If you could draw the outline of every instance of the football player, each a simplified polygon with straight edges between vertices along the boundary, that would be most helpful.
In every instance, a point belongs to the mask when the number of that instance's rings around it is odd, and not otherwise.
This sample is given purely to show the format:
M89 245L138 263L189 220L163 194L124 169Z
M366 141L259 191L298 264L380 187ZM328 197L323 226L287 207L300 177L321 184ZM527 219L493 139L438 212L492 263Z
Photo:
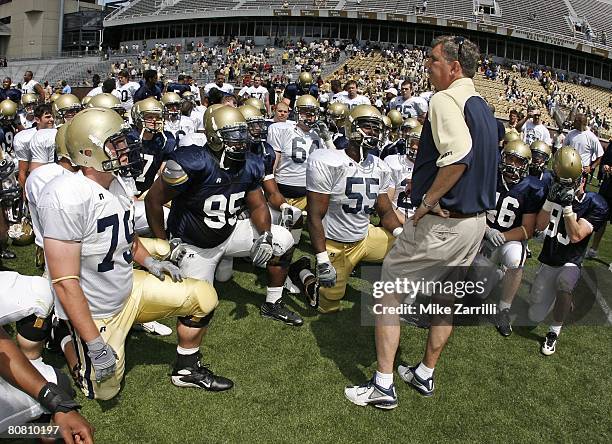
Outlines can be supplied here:
M159 239L167 239L168 235L164 227L161 210L164 203L173 200L168 221L168 231L171 237L180 239L180 246L175 249L182 272L186 275L213 283L216 267L223 257L251 257L255 266L267 265L268 281L266 300L259 310L262 316L296 326L304 324L302 318L285 307L282 301L282 293L293 249L294 240L287 230L277 225L272 225L267 204L261 189L261 183L264 178L264 167L259 157L248 151L248 128L242 113L237 109L225 105L212 112L206 123L207 143L204 148L196 145L180 147L169 155L169 159L145 199L148 221L154 236ZM236 220L244 205L248 207L250 219Z
M38 104L38 96L35 94L24 94L21 98L21 102L22 112L19 113L20 124L22 125L24 129L28 129L32 127L35 123L34 109Z
M186 76L183 74L179 74L178 78L177 83L171 82L173 83L169 83L166 87L166 91L175 93L182 97L187 92L191 92L191 87L186 82Z
M406 134L404 129L405 138L407 147L403 152L382 157L391 170L391 180L389 188L389 197L400 223L404 223L406 219L411 217L414 213L414 207L411 202L412 174L413 170L421 134L422 126L418 125Z
M101 93L91 98L87 103L86 108L104 108L113 110L119 114L124 120L128 121L128 116L126 110L123 105L119 98L112 94L106 93Z
M295 109L296 100L300 97L305 95L309 95L315 98L318 98L319 93L317 85L313 83L313 78L311 74L307 72L300 72L297 82L289 83L285 89L283 95L283 101L288 104L292 112L289 118L297 121Z
M122 105L125 110L129 113L134 103L133 99L135 93L140 87L139 83L130 80L129 76L129 72L126 70L121 70L118 75L118 88L113 92L118 95Z
M61 94L56 100L52 102L52 108L55 124L57 126L70 121L82 108L81 101L75 96L71 94Z
M44 363L40 357L35 358L28 356L16 346L4 330L0 327L0 434L6 432L10 426L19 426L39 418L46 413L51 413L55 424L59 426L63 437L68 442L73 442L75 435L79 436L81 443L92 443L92 429L85 419L76 412L80 407L73 399L75 393L67 377L60 371ZM0 286L9 297L0 298L0 326L7 324L13 322L17 323L18 339L23 334L37 342L37 338L42 330L40 326L44 325L53 305L53 296L46 278L34 276L23 276L14 272L0 271Z
M285 123L278 123L270 126L267 140L276 152L275 178L279 189L289 204L302 210L306 209L307 202L306 197L306 167L308 157L316 150L326 146L316 131L319 114L319 103L312 95L302 95L295 101L295 109L298 116L297 124Z
M33 79L33 72L29 70L25 72L23 78L22 90L22 94L37 94L42 100L45 96L44 89L38 82Z
M150 231L147 220L143 194L149 190L168 156L176 147L176 140L171 132L164 131L164 106L152 96L136 103L132 109L132 118L135 131L130 134L130 139L142 142L142 152L143 162L140 173L135 176L136 196L141 198L135 201L135 230L138 235L149 235ZM164 221L166 221L170 210L164 206Z
M255 75L252 86L246 86L239 92L239 96L245 98L253 98L257 99L263 103L265 107L263 115L270 115L270 108L269 93L267 88L262 85L262 79L261 75Z
M415 118L409 118L402 122L400 128L399 137L395 140L383 146L382 150L380 152L380 158L384 160L388 156L395 154L405 154L407 151L407 144L411 134L416 138L417 142L420 138L421 126ZM414 129L419 128L418 131Z
M325 117L325 122L327 126L327 129L331 135L331 140L333 143L333 148L345 150L348 145L348 141L344 135L344 126L349 113L349 109L344 103L338 102L332 102L327 107ZM319 128L319 135L321 130L325 133L325 128ZM329 148L329 143L325 143Z
M183 116L181 110L182 100L180 96L173 92L168 92L162 95L161 102L164 108L164 114L165 118L164 123L164 129L172 134L177 139L179 139L181 135L184 135L195 132L196 128L193 120L187 116Z
M69 320L79 359L83 393L90 398L106 400L114 397L119 392L124 373L126 337L133 324L179 315L177 326L178 344L176 362L170 379L178 387L195 387L215 391L228 390L234 383L216 374L200 363L200 343L218 302L215 290L209 283L190 279L183 280L179 269L170 262L155 260L149 255L133 232L133 201L131 192L121 176L133 174L139 160L133 156L138 150L137 144L128 144L126 136L129 128L115 112L106 109L92 108L80 112L72 121L66 131L66 145L71 161L81 167L78 173L59 176L46 186L37 205L49 275L56 297L56 311L61 319ZM133 260L150 271L133 270Z
M6 99L0 102L0 151L6 154L12 155L13 151L13 142L15 134L22 129L17 113L18 107L16 103L9 99Z
M345 85L346 95L337 95L334 102L339 102L345 104L349 110L350 110L356 106L364 104L370 105L370 101L365 95L358 94L357 89L357 83L353 80L349 80Z
M552 172L554 180L542 209L537 216L537 229L545 232L544 244L538 259L541 263L531 289L529 315L531 321L542 322L552 308L552 322L541 347L541 352L547 356L555 353L559 335L563 324L570 311L573 297L572 293L580 277L582 264L591 234L599 229L608 219L609 208L605 199L597 193L585 191L586 177L582 172L581 157L573 147L563 146L552 157Z
M387 114L387 116L391 121L392 126L392 130L389 137L392 142L400 138L400 134L401 128L404 122L403 116L399 111L395 109L391 109Z
M547 168L548 163L552 155L552 151L550 146L544 142L539 140L536 140L530 144L532 160L529 166L529 174L537 178L543 184L545 196L547 195L549 188L553 181L552 174Z
M348 279L354 267L362 261L371 262L381 262L402 229L387 194L392 172L383 161L369 153L370 149L376 148L380 142L383 123L381 113L372 105L357 105L349 114L345 128L349 144L346 150L320 150L313 153L308 162L307 177L308 201L308 223L311 242L316 255L316 272L320 286L319 301L309 301L311 306L318 306L320 313L331 313L340 310L340 301L344 296ZM370 216L375 210L380 217L382 227L375 227L370 224Z
M18 208L23 201L22 190L17 184L15 177L15 165L12 159L8 157L4 158L4 153L0 152L0 265L3 259L16 259L15 253L7 249L9 234L9 222L8 211L12 212L14 208Z
M189 117L193 120L196 132L204 133L204 116L205 108L197 106L196 96L190 91L186 91L182 96L183 103L181 109L183 110L187 102L191 105L189 115Z
M502 151L498 176L495 209L487 211L487 225L481 250L473 262L477 279L486 282L482 298L486 298L502 274L502 293L498 306L496 321L496 329L504 337L510 336L512 332L510 313L512 303L521 283L524 264L527 257L527 241L532 237L535 228L536 216L545 199L540 181L529 174L529 166L532 158L530 148L519 139L506 144Z
M401 85L401 95L392 99L389 105L390 108L398 110L404 118L415 118L422 124L423 124L428 108L428 104L427 100L421 97L416 97L412 95L413 90L411 81L405 80Z

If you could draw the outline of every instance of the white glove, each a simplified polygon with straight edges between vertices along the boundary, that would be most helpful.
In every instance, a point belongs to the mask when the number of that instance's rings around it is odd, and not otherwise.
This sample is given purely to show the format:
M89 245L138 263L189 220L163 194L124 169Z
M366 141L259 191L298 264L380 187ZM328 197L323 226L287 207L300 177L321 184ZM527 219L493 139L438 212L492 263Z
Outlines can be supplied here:
M326 123L321 121L320 120L317 124L316 131L321 139L325 142L331 140L331 133Z
M150 256L145 259L143 264L148 270L152 274L162 281L164 281L165 277L165 273L169 274L173 282L182 282L183 277L179 268L171 262L167 261L159 261Z
M281 220L279 225L287 229L291 229L302 215L302 211L298 208L294 206L290 205L286 203L282 203L280 207L281 211Z
M255 266L263 267L273 257L272 232L266 231L257 239L255 241L250 251L250 256Z
M503 234L498 230L487 227L486 231L485 232L485 236L486 240L490 242L490 244L494 247L498 247L502 245L506 242L506 240Z
M116 353L109 344L105 343L101 335L94 340L87 342L88 355L94 368L96 380L99 383L114 375L116 368L116 360L118 357Z

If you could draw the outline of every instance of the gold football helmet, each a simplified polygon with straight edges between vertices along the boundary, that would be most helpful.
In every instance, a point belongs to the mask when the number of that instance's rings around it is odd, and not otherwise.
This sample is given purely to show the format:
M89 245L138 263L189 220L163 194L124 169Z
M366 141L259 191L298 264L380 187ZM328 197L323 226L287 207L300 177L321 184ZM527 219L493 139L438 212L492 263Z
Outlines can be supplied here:
M256 98L252 97L247 99L242 103L245 105L249 105L254 107L259 110L262 115L265 116L266 114L266 110L264 102Z
M529 166L531 162L531 151L529 147L520 140L515 140L505 144L504 148L502 149L501 156L500 170L506 181L515 184L521 181L528 173Z
M190 91L185 91L182 96L182 100L183 102L187 101L193 103L195 106L196 102L196 98L194 94Z
M88 104L92 98L94 96L86 96L82 98L81 103L82 107L85 108L86 108Z
M532 155L532 162L530 168L531 174L539 176L546 168L548 162L552 155L552 151L550 146L544 142L539 140L537 140L531 143L530 147Z
M406 149L407 157L413 162L415 161L419 146L423 125L419 125L414 128L410 129L407 134L406 141Z
M35 236L33 230L30 220L24 217L21 222L11 225L8 230L8 235L12 240L12 244L18 246L26 246L32 244L34 241Z
M334 102L328 105L326 118L328 126L332 129L335 128L336 132L343 127L346 119L349 113L349 110L346 104L339 102Z
M90 99L87 105L87 108L102 108L111 109L118 113L125 121L127 117L125 109L121 103L120 99L112 94L107 93L103 93L95 96Z
M301 72L299 75L297 84L303 89L309 88L313 83L313 78L311 74L307 72Z
M225 105L219 104L215 104L208 106L205 111L203 119L204 121L204 125L206 125L206 123L210 118L211 114L218 109L224 106Z
M396 109L392 109L387 113L387 117L391 120L393 132L399 130L402 125L404 121L402 114Z
M362 159L366 157L368 150L378 150L382 141L383 125L383 121L382 116L378 109L371 105L362 104L355 107L350 112L345 124L345 134L349 141L359 145Z
M514 130L510 130L505 133L503 139L503 145L505 145L510 142L515 141L521 140L519 133Z
M54 93L50 96L49 100L49 103L52 104L63 94L60 93Z
M181 107L182 101L181 97L177 93L171 92L167 92L161 96L161 102L164 108L165 117L170 120L175 120L179 118L181 113Z
M570 187L577 188L580 184L582 176L582 163L581 158L577 151L572 147L568 146L563 146L552 156L552 172L554 180L562 185Z
M299 97L295 102L295 108L298 122L303 124L309 128L313 128L316 126L319 115L319 109L320 105L317 99L311 95L306 94Z
M205 124L205 134L207 138L207 146L214 152L221 155L220 165L225 168L225 158L238 163L244 163L248 149L248 131L247 122L239 109L228 106L222 106L211 113Z
M163 133L164 129L164 108L162 104L153 97L149 97L135 103L132 108L132 119L134 124L141 132L146 131L152 133Z
M30 115L34 115L34 109L38 104L38 94L27 93L22 95L21 100L21 105L26 114Z
M56 154L59 159L66 158L72 162L68 153L66 145L66 134L68 127L71 123L65 123L57 128L57 131L55 140Z
M92 168L101 172L110 172L124 176L135 176L141 174L142 164L141 151L139 143L129 141L127 135L131 129L118 114L112 110L101 108L89 108L77 114L72 120L66 131L65 140L69 157L75 165Z
M0 120L7 121L13 121L17 113L18 108L16 103L9 99L6 99L0 102Z
M267 136L267 126L264 117L259 110L249 105L242 105L237 109L241 112L247 123L250 138L254 142L262 142L266 140Z
M52 109L55 122L58 124L65 123L73 118L82 108L81 102L75 95L71 94L63 94L55 100L52 105Z

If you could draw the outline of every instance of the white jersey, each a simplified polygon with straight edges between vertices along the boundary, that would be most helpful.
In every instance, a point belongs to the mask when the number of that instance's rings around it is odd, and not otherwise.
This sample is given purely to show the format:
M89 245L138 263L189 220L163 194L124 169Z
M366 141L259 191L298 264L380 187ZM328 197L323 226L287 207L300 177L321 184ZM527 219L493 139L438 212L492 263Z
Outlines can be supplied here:
M22 94L37 94L35 88L39 83L36 81L32 79L26 83L22 84Z
M201 103L201 99L200 88L196 85L190 85L190 87L191 91L195 98L196 102L197 102Z
M26 118L26 114L22 113L19 113L18 115L20 123L25 129L29 129L32 128L35 122L35 119L29 120Z
M31 161L41 163L52 163L55 159L55 140L57 132L57 128L51 128L49 129L42 129L35 132L30 141L29 147L31 154Z
M387 193L390 185L391 175L391 170L380 158L370 155L360 163L355 162L342 150L320 150L313 153L308 160L307 179L307 191L330 195L329 207L323 221L326 238L341 242L355 242L364 239L367 235L370 216L374 210L378 195Z
M276 183L288 186L306 188L306 168L308 157L316 150L327 146L314 131L303 132L296 124L285 122L283 123L275 123L269 127L267 141L280 156L275 172Z
M568 134L565 140L566 145L571 146L577 150L581 158L582 166L589 166L598 158L602 157L604 153L603 148L597 136L589 130L581 131L573 128Z
M196 132L197 131L204 130L204 112L194 108L189 117L193 120Z
M267 88L260 85L259 87L249 86L251 87L243 87L238 94L242 97L255 98L265 103L265 97L269 94Z
M115 178L108 189L85 177L80 171L74 174L65 174L56 178L45 187L37 205L42 230L45 238L81 242L80 283L88 303L93 319L108 318L119 312L123 307L132 290L133 277L132 252L134 214L133 209L133 196L127 185L119 178ZM59 301L56 301L56 312L61 319L68 319Z
M126 111L130 111L134 104L133 99L134 94L140 87L139 83L133 82L129 82L124 85L120 86L112 93L118 95L122 105L126 110Z
M43 241L44 233L42 232L38 212L37 205L45 186L58 176L65 174L73 174L63 167L55 163L48 163L35 169L29 174L25 184L25 190L28 202L33 229L35 236L35 244L43 248Z
M365 104L370 105L371 103L369 99L365 96L361 95L357 95L356 97L351 99L348 95L337 95L335 99L331 101L345 104L349 109L349 110L353 108L358 105Z
M190 133L183 136L179 138L178 147L195 145L199 146L204 147L207 141L207 136L203 133L199 133Z
M35 128L31 128L26 130L16 133L13 140L13 147L15 156L18 160L25 161L31 161L30 141L38 130Z
M234 90L234 88L231 84L225 83L220 87L215 83L210 83L205 86L204 91L207 96L212 88L216 88L227 94L233 94Z
M178 133L181 132L184 134L188 134L196 132L196 123L190 117L181 115L179 119L175 121L165 120L164 125L164 130L171 132L176 139Z
M88 97L92 97L97 95L102 94L102 86L98 86L89 91L87 95Z
M395 195L392 203L394 208L399 210L409 218L415 213L410 198L409 181L411 180L414 167L414 163L408 159L406 155L402 154L395 154L385 157L384 162L388 165L391 170L391 178L390 187L395 189Z
M534 141L538 140L543 141L548 145L552 145L552 139L550 136L549 130L542 124L534 124L532 120L530 119L525 122L525 123L522 129L522 133L521 135L523 142L529 145Z
M395 109L399 111L404 118L416 118L420 115L427 113L428 109L428 103L426 99L421 97L412 97L408 99L404 99L401 95L392 99L389 105L391 109Z

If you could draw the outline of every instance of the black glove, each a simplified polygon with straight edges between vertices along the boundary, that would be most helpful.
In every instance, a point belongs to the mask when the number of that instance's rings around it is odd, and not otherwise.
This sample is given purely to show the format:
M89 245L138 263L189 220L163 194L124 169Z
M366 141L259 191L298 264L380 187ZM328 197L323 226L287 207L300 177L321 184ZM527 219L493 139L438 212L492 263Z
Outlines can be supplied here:
M52 414L59 412L65 413L71 411L75 411L81 408L81 406L73 400L70 396L54 383L48 382L40 391L37 397L37 399L41 406L47 410Z

